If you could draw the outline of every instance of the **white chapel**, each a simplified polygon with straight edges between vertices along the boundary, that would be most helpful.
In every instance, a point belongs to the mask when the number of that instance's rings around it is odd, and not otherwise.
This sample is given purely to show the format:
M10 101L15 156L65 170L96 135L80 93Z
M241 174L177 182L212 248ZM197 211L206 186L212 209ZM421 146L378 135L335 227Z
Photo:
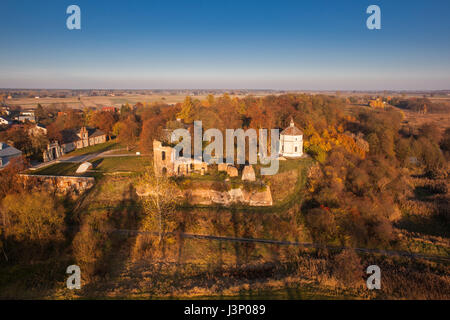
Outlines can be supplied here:
M280 135L280 148L281 146L280 155L288 158L297 158L302 157L303 153L303 132L295 126L293 119L291 117L290 126L283 130Z

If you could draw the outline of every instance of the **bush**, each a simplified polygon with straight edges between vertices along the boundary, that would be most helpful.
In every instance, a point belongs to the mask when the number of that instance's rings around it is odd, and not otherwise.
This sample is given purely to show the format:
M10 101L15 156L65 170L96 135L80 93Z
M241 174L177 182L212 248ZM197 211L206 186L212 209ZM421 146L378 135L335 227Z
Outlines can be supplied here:
M362 282L363 276L363 268L359 257L354 250L350 249L344 249L342 252L335 256L332 271L333 276L337 279L344 285L348 287L353 287L357 286Z
M316 208L309 211L306 216L306 224L310 231L312 237L315 242L326 243L334 238L336 231L336 226L334 218L330 211L326 209Z
M28 241L35 242L41 245L57 240L63 239L64 223L64 218L65 212L63 206L54 197L47 193L43 192L29 194L17 194L7 195L2 202L2 215L3 227L5 231L5 235L13 238L18 241Z
M307 148L306 149L306 153L310 155L316 160L321 163L324 163L326 160L326 151L321 148L320 146L316 145L312 145Z

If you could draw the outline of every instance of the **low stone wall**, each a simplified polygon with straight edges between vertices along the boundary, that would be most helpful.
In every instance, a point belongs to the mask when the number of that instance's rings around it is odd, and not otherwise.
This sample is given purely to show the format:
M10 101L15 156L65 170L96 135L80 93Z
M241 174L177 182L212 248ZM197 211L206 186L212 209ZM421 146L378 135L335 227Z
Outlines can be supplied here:
M264 191L247 191L239 188L226 191L217 191L209 189L195 189L186 191L185 196L188 202L194 205L212 205L217 204L227 206L239 203L251 206L272 206L273 203L270 189L268 185Z
M95 179L92 177L61 176L37 175L21 174L20 176L22 177L25 184L34 183L40 189L58 193L66 195L68 194L76 196L81 194L87 190L93 187L95 183Z

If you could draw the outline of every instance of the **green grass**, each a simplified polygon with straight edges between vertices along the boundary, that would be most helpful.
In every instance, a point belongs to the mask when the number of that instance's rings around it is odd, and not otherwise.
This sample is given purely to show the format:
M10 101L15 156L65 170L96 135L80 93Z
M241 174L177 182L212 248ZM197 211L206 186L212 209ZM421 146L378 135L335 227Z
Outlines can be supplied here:
M28 170L27 174L45 175L66 176L70 176L75 175L75 173L80 164L81 163L69 163L61 162L33 171Z
M124 156L122 157L98 158L90 162L94 165L92 171L81 175L86 176L94 176L101 175L105 173L136 173L143 172L145 168L151 165L150 161L147 157L135 156ZM61 162L33 171L29 170L25 173L29 174L62 176L72 176L79 175L75 172L82 163L76 163Z
M102 173L125 172L143 172L146 167L150 166L150 161L147 157L135 156L125 156L123 157L118 157L98 158L93 161L94 169Z
M68 156L72 156L90 154L94 153L103 152L120 148L124 147L117 142L113 140L114 141L109 141L105 143L95 145L79 149L77 149L67 154Z
M136 148L131 148L128 150L125 149L127 148L122 148L118 149L115 149L108 153L112 155L119 154L135 155L139 150Z
M232 206L233 210L245 211L248 212L271 213L282 212L290 208L296 203L298 204L302 202L305 190L304 190L307 179L307 175L309 168L314 164L314 160L310 158L304 158L304 159L280 161L279 173L280 173L292 170L297 170L298 174L298 178L294 188L288 196L281 201L274 202L273 206L263 207L251 207L244 205L236 205ZM185 204L179 207L186 208L222 208L218 205L189 205ZM237 178L231 178L229 183L234 187L238 187L242 182L239 177ZM186 177L184 181L189 181L189 184L183 186L187 189L196 180L188 180L190 177ZM258 164L255 168L258 178L260 168ZM205 180L197 180L197 183L206 182ZM274 190L270 191L274 193Z

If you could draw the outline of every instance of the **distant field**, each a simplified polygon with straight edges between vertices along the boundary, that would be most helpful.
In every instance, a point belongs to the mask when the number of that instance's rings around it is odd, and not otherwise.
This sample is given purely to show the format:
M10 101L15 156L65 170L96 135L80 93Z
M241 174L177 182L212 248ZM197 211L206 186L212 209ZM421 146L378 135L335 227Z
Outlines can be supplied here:
M71 108L97 107L106 106L114 106L119 107L123 104L129 103L129 104L133 105L139 102L143 103L160 102L170 104L181 102L184 100L186 95L172 95L170 94L166 95L148 94L146 95L137 95L115 96L89 96L83 97L79 100L77 97L61 98L24 98L10 99L6 100L7 104L12 105L17 105L29 108L35 108L39 104L46 106L53 104L65 104ZM201 100L206 99L206 95L200 95L198 96L193 96L194 99L199 99ZM235 95L240 98L245 97L242 95Z
M429 113L425 115L410 111L402 110L405 115L405 122L411 126L417 127L425 123L435 123L443 132L446 128L450 128L450 114L440 113Z

